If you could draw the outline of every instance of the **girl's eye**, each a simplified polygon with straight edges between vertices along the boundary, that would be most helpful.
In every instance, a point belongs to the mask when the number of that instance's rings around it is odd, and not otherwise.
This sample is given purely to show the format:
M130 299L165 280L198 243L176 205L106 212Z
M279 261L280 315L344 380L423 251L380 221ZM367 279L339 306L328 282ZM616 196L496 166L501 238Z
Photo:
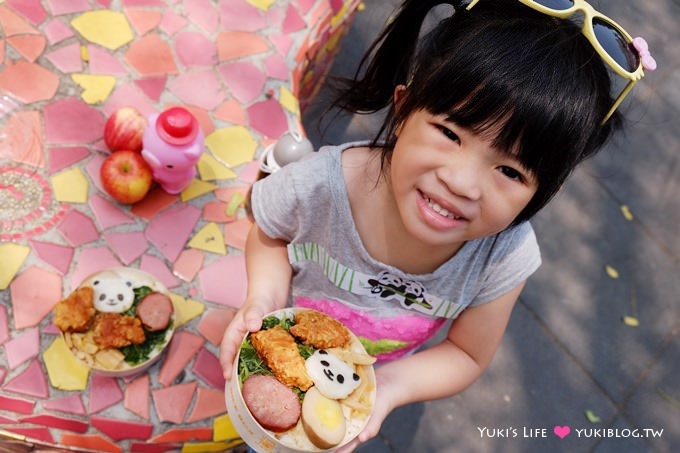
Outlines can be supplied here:
M442 125L437 125L436 127L441 131L443 135L447 137L450 140L454 141L458 143L460 142L460 138L457 134L446 127Z
M523 174L511 167L505 166L501 166L500 168L499 166L499 171L505 176L510 179L519 181L523 181L524 179Z

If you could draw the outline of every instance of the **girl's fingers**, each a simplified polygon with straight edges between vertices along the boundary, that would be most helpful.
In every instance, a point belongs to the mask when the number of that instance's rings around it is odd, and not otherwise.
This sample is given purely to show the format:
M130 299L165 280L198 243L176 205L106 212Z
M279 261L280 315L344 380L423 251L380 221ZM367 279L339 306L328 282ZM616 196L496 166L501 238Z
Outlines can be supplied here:
M256 307L247 307L238 312L225 331L220 349L220 360L223 370L225 379L229 380L232 374L233 364L238 349L244 336L249 332L253 332L260 329L262 322L262 315L260 310Z

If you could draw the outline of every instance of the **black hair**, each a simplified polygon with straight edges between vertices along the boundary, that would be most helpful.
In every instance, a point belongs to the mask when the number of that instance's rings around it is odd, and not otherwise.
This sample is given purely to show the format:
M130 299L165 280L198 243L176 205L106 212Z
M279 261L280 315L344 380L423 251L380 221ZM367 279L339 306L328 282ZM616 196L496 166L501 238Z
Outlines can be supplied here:
M576 165L594 154L622 124L622 117L617 111L602 125L602 121L612 104L610 76L605 64L574 22L551 17L535 11L515 0L481 0L469 11L455 0L405 0L400 9L373 44L362 60L353 79L346 80L333 106L355 113L372 113L387 108L385 119L371 145L382 149L382 168L384 174L396 141L395 130L413 111L426 110L436 115L444 114L454 123L479 133L494 134L494 146L516 156L521 164L535 176L538 183L537 192L512 224L517 224L532 217L554 196ZM419 38L422 25L432 8L445 3L454 6L455 12L442 20L428 33ZM408 86L398 106L393 103L394 88L401 84Z

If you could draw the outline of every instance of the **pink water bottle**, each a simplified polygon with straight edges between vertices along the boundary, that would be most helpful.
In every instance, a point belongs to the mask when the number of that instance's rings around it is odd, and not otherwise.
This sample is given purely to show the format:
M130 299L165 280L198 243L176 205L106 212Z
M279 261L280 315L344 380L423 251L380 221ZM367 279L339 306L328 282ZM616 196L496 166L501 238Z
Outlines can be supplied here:
M195 164L199 160L204 148L204 135L196 118L186 109L182 107L174 107L159 113L155 113L149 116L148 123L143 135L143 148L141 154L152 169L153 178L167 193L176 194L183 190L189 185L196 174Z

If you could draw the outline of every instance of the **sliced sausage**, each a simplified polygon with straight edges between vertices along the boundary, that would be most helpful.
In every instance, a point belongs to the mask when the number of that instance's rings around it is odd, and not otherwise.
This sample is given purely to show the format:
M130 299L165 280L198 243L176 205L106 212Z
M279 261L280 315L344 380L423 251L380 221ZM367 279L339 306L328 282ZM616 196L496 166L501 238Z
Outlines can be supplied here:
M146 329L150 331L160 331L167 328L174 310L172 302L168 295L158 292L152 292L143 298L137 307L136 313L139 318Z
M292 428L297 424L301 414L301 404L295 392L272 376L264 375L252 375L243 382L242 392L245 403L251 413L261 426L275 432L282 432Z

